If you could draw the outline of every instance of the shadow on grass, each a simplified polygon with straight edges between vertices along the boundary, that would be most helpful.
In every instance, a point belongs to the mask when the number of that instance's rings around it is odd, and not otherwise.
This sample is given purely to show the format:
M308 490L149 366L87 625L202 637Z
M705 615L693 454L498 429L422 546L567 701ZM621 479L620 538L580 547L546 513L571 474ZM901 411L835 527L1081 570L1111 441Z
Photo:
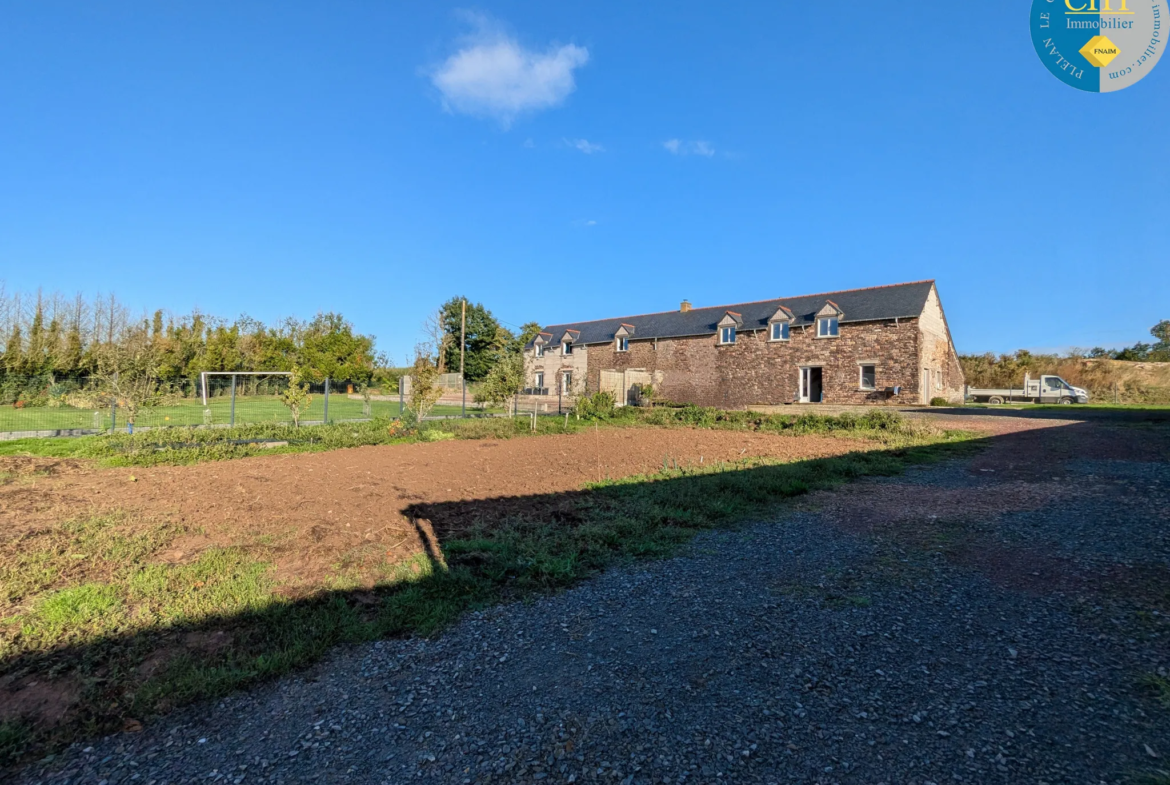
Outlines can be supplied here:
M121 584L89 585L60 591L88 590L59 605L60 618L48 619L42 606L1 622L17 633L0 640L8 649L0 651L0 753L10 764L40 754L72 739L137 726L139 721L196 700L218 696L319 661L335 646L409 634L432 635L471 609L569 587L615 564L671 556L701 531L737 526L765 514L779 502L861 478L897 475L910 466L962 455L998 440L1007 447L1021 434L982 438L952 433L941 443L785 463L759 461L687 468L596 484L579 491L472 501L413 504L402 511L416 525L426 549L414 561L390 567L377 587L290 597L281 594L265 564L229 548L208 556L207 564L145 566ZM35 645L37 626L99 620L115 606L126 621L120 629L73 637L67 644ZM182 597L169 605L152 600L169 592Z

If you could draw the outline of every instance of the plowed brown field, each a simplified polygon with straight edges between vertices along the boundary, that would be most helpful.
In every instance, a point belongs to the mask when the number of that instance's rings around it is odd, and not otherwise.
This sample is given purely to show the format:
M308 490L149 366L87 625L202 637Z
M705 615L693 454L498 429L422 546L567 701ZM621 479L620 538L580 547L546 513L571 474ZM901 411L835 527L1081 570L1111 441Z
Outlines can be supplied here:
M677 466L761 457L785 460L816 458L881 447L877 442L831 437L777 435L718 430L604 428L577 434L480 441L452 441L360 448L321 453L274 455L188 466L101 470L75 460L9 459L0 469L17 477L0 488L0 545L14 537L83 516L117 511L148 523L166 522L182 525L187 532L161 554L166 561L186 562L210 546L262 547L288 586L315 584L346 565L397 562L424 551L432 535L426 522L408 520L403 510L420 502L475 501L579 489L587 483L660 471L665 460Z

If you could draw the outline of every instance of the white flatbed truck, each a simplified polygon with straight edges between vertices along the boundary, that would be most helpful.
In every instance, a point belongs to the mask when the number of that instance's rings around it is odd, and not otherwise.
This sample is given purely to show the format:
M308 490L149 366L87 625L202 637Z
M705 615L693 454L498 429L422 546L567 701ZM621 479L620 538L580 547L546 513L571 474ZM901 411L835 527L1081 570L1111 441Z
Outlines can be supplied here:
M1089 395L1085 389L1072 386L1060 377L1053 375L1042 375L1035 380L1025 373L1023 386L1018 388L974 388L969 386L965 387L965 401L995 404L1014 403L1061 404L1088 403Z

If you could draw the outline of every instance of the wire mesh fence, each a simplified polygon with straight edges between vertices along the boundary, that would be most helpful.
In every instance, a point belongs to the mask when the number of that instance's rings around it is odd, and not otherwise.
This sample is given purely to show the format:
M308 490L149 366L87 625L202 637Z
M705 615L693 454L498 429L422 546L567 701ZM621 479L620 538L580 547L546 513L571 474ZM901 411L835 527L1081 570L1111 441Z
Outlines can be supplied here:
M288 374L244 374L219 373L162 384L146 401L136 404L132 398L112 393L108 386L91 379L0 376L0 440L39 437L74 436L168 427L225 427L262 424L294 425L292 411L282 398L290 386ZM408 385L374 387L353 381L324 380L308 382L308 402L299 413L300 426L399 418L409 406ZM557 398L546 398L536 403L521 396L504 407L474 403L474 391L470 388L464 404L462 390L443 385L443 398L429 411L429 418L470 417L555 413Z
M7 377L0 384L0 439L90 434L148 428L187 426L223 427L264 423L293 424L292 411L281 398L290 385L287 375L216 375L164 384L146 401L136 404L133 399L112 393L108 388L89 380L60 380L32 377L19 378ZM405 404L397 391L370 387L349 381L324 380L309 383L309 400L300 415L300 425L307 425L399 417Z

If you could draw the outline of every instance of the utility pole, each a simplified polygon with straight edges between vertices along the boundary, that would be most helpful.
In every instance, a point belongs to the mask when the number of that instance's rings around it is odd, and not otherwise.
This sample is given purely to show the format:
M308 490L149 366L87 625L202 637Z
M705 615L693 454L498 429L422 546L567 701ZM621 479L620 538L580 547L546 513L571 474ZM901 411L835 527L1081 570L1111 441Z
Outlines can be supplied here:
M460 369L462 392L462 417L466 418L466 382L464 372L465 337L466 319L466 298L463 298L461 316L461 331L460 354Z

